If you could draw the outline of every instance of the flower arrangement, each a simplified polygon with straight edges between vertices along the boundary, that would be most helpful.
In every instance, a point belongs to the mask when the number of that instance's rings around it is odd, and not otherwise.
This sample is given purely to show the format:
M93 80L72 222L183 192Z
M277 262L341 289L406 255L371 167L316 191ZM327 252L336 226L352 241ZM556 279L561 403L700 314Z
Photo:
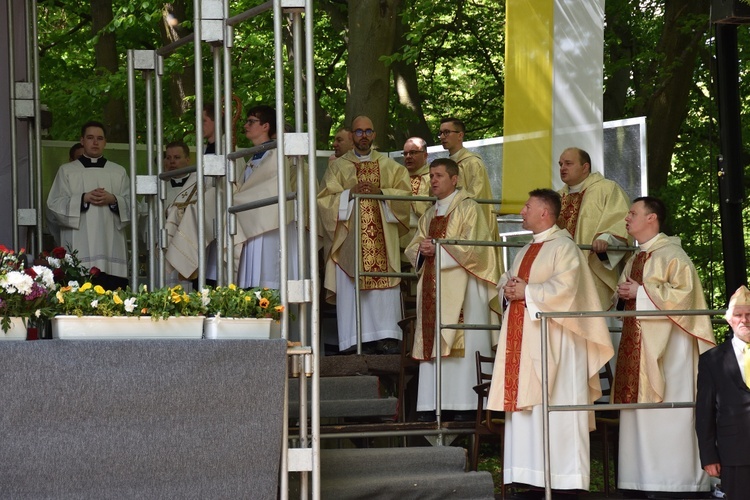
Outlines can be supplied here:
M48 300L48 293L55 288L52 271L43 266L26 267L26 256L22 249L18 254L0 244L0 313L2 317L1 325L4 333L10 329L11 317L28 318L32 317L39 318L48 316L51 312Z
M284 309L280 299L279 291L275 289L263 288L242 289L233 284L224 287L204 288L201 292L203 302L206 306L206 312L208 316L218 316L232 318L271 318L279 322Z
M83 265L78 257L77 250L67 250L62 247L56 247L50 253L44 252L39 256L38 262L50 268L53 274L55 283L63 286L68 285L73 281L78 283L79 286L101 272L96 266L90 269Z
M180 285L170 288L163 288L150 292L145 284L136 292L129 289L107 290L88 281L79 286L73 280L71 284L60 288L55 295L55 311L59 314L80 316L127 316L131 317L148 316L155 320L167 318L171 316L200 316L205 314L205 307L203 303L201 294L197 292L186 293Z

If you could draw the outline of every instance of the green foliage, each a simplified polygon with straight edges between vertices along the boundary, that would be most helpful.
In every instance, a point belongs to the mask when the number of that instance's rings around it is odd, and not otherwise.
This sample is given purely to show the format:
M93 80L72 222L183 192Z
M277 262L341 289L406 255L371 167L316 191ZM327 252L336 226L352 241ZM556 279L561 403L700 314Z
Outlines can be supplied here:
M207 307L207 315L234 318L271 318L279 322L284 309L281 304L279 291L275 289L263 288L242 289L231 283L228 287L205 288L202 292L203 300Z

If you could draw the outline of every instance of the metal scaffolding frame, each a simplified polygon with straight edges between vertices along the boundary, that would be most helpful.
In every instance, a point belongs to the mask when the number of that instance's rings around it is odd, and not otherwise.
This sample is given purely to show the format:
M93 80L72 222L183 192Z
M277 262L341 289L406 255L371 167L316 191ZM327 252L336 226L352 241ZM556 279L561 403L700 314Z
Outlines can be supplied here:
M207 186L206 177L215 178L217 220L213 229L218 248L216 264L218 285L234 281L233 250L237 228L236 213L274 204L278 205L280 225L280 297L287 311L290 304L301 304L298 317L302 347L288 348L291 376L298 377L300 385L300 418L304 423L310 407L311 425L299 425L298 447L289 448L288 407L285 403L282 454L280 458L280 498L288 498L289 472L300 472L300 492L302 498L320 498L319 368L319 287L316 233L317 229L316 181L314 168L305 174L305 164L314 165L316 157L314 116L313 17L312 0L271 0L230 18L228 0L194 0L194 32L178 41L155 50L128 50L128 80L131 190L136 195L145 195L148 200L149 283L151 287L164 286L166 275L164 252L166 248L166 231L163 220L166 180L192 172L196 172L198 227L198 286L203 287L206 281L205 196ZM277 139L271 143L233 152L231 110L232 103L231 52L235 28L244 21L272 10L274 29L274 71L276 86L274 98L278 128ZM164 173L160 156L163 149L162 102L164 59L180 47L193 42L196 86L195 107L196 140L203 138L202 116L204 87L203 76L203 41L212 47L214 108L217 113L224 107L224 120L216 119L216 155L205 155L199 148L194 166ZM233 200L236 159L277 147L278 197L235 206ZM284 133L284 48L282 42L282 20L291 21L294 44L294 88L295 132ZM148 150L148 175L136 176L135 71L141 71L146 84L146 142ZM287 273L288 255L287 233L283 229L287 216L287 200L295 200L295 216L299 249L298 260L300 279L290 280ZM138 274L138 209L135 201L131 210L131 250L133 257L131 269L131 285L136 286ZM289 194L285 169L285 158L290 156L297 182L297 192ZM282 315L281 336L286 339L289 333L289 315ZM308 403L306 377L312 377L312 401ZM305 67L300 58L304 36ZM159 154L154 173L154 153ZM289 389L285 384L285 402ZM152 79L155 92L152 99Z

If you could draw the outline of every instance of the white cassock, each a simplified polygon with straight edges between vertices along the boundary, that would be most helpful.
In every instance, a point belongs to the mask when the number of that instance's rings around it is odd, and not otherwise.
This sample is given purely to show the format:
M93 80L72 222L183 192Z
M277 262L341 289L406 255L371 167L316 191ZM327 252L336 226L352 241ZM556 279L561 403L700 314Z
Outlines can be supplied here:
M47 200L48 215L60 230L60 245L78 251L78 256L85 267L97 267L102 271L111 275L122 277L128 277L128 258L125 227L130 223L130 185L128 175L123 167L104 158L92 159L83 156L78 160L61 165L56 175ZM101 187L115 196L117 201L117 211L113 211L109 206L98 206L90 205L85 210L81 208L83 194ZM83 161L90 166L85 167Z

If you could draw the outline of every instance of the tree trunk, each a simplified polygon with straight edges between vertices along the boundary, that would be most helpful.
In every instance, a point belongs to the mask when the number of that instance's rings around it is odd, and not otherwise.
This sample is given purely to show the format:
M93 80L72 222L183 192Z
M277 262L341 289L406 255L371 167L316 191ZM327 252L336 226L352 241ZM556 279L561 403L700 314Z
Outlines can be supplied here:
M118 56L116 46L116 38L114 33L101 31L113 20L112 0L91 0L92 28L93 35L99 37L95 45L95 67L97 72L101 74L107 73L114 74L118 72ZM103 111L103 121L108 126L107 139L111 142L127 142L128 134L126 106L124 100L111 94Z
M390 148L396 144L388 140L388 116L390 81L390 67L380 60L381 57L391 55L394 42L398 9L401 0L348 0L349 18L349 53L347 69L349 88L346 107L346 122L350 123L357 115L366 115L371 119L378 136L377 141L380 148Z
M394 86L398 99L398 106L402 108L397 111L397 115L405 125L402 129L393 131L394 140L397 146L413 136L421 137L431 145L435 142L434 135L427 124L422 106L422 99L419 91L417 74L415 62L410 62L400 59L393 63L393 72ZM405 44L406 25L398 21L396 29L396 46L399 47Z
M656 50L657 54L646 70L645 75L653 75L653 79L640 89L644 104L635 108L636 115L647 115L648 173L649 192L655 192L666 186L674 149L680 129L687 115L689 98L694 79L693 74L708 22L709 2L674 0L666 0L664 4L664 28Z
M183 67L180 71L167 74L168 95L167 99L171 113L176 116L181 116L191 110L191 105L186 98L195 95L195 67L192 62ZM163 45L174 43L191 32L183 28L180 24L189 18L184 0L176 0L170 3L166 3L162 11L162 21L159 27Z

